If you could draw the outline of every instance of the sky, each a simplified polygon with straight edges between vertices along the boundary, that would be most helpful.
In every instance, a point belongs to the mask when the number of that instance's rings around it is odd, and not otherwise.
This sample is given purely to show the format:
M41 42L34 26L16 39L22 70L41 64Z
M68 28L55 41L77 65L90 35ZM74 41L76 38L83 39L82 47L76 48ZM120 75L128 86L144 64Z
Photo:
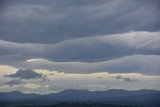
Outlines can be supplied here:
M0 0L0 92L19 91L26 93L35 93L44 94L57 92L69 89L83 89L92 91L99 90L99 91L113 89L137 90L144 89L149 89L160 90L160 9L160 0L77 0Z

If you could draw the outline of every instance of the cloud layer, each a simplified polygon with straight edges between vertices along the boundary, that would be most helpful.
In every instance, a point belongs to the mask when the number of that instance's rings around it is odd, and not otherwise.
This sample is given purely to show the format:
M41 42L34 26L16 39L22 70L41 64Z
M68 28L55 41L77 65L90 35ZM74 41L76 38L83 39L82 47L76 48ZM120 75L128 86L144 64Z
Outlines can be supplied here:
M155 55L132 55L134 56L129 56L113 60L100 62L93 63L79 62L56 62L50 61L43 59L32 59L17 65L18 69L20 67L26 68L39 69L46 69L52 71L59 71L69 73L92 73L99 72L118 73L139 73L147 75L160 75L159 68L160 70L160 57Z
M2 50L0 53L2 57L1 59L3 62L3 58L7 57L11 60L15 58L18 60L41 58L56 61L83 61L90 62L108 60L129 55L135 55L139 54L150 55L159 55L160 53L160 42L159 44L160 39L159 37L160 33L158 32L130 32L130 33L107 35L91 37L75 39L62 42L55 44L35 44L27 43L23 44L11 42L0 40L0 49Z
M48 0L44 0L46 1L40 0L28 1L24 0L4 1L1 3L0 16L0 39L16 42L26 43L30 42L35 43L57 43L61 41L83 37L89 37L98 35L102 35L132 31L159 31L160 27L159 17L160 18L159 12L160 14L159 4L160 4L158 0L140 0L142 1L136 0L132 1L114 0L108 0L110 1L103 0L99 1L95 0L90 1L78 0L75 2L74 0L66 1L64 0L60 1L52 0L54 1Z
M29 68L40 69L55 70L64 72L69 73L86 73L99 72L122 73L124 72L129 73L135 72L138 73L153 75L159 75L160 59L159 55L160 53L160 43L159 32L131 32L127 33L121 34L106 35L82 38L64 41L56 44L44 44L26 43L24 44L5 41L1 40L0 43L0 49L2 50L0 53L1 64L6 64L17 67L21 69L22 68L28 69Z
M103 90L115 88L132 89L142 89L147 87L147 89L160 89L159 85L160 67L160 20L160 1L158 0L99 0L42 0L1 0L0 3L0 91L5 91L9 90L11 91L18 90L28 92L48 93L71 88L79 89L98 90ZM26 69L33 69L31 70L24 70ZM141 80L137 82L132 81Z

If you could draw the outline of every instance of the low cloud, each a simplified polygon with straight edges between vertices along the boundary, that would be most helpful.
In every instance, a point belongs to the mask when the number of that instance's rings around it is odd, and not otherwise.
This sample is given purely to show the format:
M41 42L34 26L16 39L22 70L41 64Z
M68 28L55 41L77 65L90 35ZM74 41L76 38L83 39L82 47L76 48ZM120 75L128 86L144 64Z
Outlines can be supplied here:
M15 74L5 75L5 77L15 78L26 79L32 79L41 78L44 76L41 74L37 73L34 71L29 69L25 70L19 69L21 70L18 70Z
M25 83L20 79L15 79L8 81L3 84L4 85L12 86L17 85L22 85L20 84Z
M135 79L132 79L128 77L125 77L121 75L119 75L113 78L117 79L122 80L125 82L135 82L139 80Z

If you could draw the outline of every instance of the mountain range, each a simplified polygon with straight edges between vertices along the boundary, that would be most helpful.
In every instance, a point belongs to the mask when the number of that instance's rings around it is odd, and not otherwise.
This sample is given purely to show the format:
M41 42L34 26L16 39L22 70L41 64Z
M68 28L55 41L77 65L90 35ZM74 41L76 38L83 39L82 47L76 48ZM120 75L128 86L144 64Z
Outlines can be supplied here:
M32 94L25 94L17 91L2 93L0 93L0 103L8 102L13 103L23 103L21 102L36 104L55 104L64 102L67 103L79 102L80 103L117 103L130 104L134 104L151 105L156 104L160 105L160 91L152 90L140 90L132 91L116 89L113 89L105 91L97 91L79 90L69 89L56 93L52 93L43 95L31 93Z

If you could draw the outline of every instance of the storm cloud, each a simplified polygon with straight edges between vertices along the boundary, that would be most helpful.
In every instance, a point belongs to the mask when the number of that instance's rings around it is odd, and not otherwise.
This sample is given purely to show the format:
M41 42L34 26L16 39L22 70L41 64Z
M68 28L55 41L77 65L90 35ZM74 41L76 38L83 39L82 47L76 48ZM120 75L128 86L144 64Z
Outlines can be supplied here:
M160 4L159 0L140 0L142 1L136 0L132 1L122 0L92 0L93 1L87 0L75 0L77 1L71 0L63 0L59 1L55 0L36 0L32 1L20 0L2 0L0 8L0 39L4 40L9 41L24 43L57 43L66 40L85 37L91 37L99 35L105 35L119 33L124 33L130 31L159 31L160 27L160 21L159 23L160 13L159 4Z
M159 0L136 0L132 1L122 0L91 0L93 1L85 0L60 0L35 0L31 1L21 0L2 0L0 6L0 64L12 66L18 69L33 69L54 70L59 72L72 73L93 73L97 72L120 73L138 73L146 75L160 75L160 62L160 23L159 21L160 17ZM42 75L34 72L18 72L15 74L10 75L10 77L16 77L28 79L29 78L42 78Z
M13 60L18 60L16 61L22 60L26 60L30 59L41 58L56 61L64 61L68 62L72 61L93 62L109 60L116 58L122 57L128 55L135 55L139 54L148 55L159 55L160 53L160 39L159 37L160 33L158 32L130 32L130 33L99 36L83 38L76 39L65 41L55 44L40 44L26 43L24 44L11 42L0 40L0 48L2 51L0 52L2 61L8 58L10 61L7 62L11 61L13 56Z
M81 38L64 41L56 44L47 44L27 43L21 44L23 43L17 43L1 40L0 43L0 49L2 50L0 53L1 64L5 64L13 66L19 69L23 68L26 69L40 69L55 70L64 72L69 73L87 73L98 72L121 73L133 73L131 72L137 73L155 75L159 75L160 59L159 55L160 53L160 43L159 32L130 32L128 33L120 34L106 35L102 35L98 36Z

